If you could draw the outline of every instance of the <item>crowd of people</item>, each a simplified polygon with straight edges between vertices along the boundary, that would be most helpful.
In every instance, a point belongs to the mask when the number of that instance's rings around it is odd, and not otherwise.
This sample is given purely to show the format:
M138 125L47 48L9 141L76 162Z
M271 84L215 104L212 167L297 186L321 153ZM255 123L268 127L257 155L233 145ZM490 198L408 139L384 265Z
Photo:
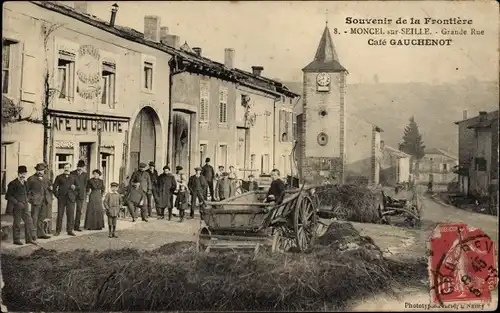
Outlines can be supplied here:
M90 178L85 169L85 161L79 160L75 170L71 171L71 164L65 164L63 172L51 182L47 170L46 164L40 163L35 166L35 173L28 177L28 168L23 165L18 167L18 177L9 183L6 194L7 208L13 215L13 242L17 245L24 245L21 241L21 221L24 222L26 244L38 244L38 239L48 239L52 237L46 231L44 220L51 217L53 196L57 199L57 215L54 236L59 236L62 230L64 214L66 217L66 231L69 236L75 236L75 232L86 230L101 230L105 228L104 215L108 217L109 238L117 238L116 231L117 217L126 209L134 223L136 219L136 213L140 212L141 221L148 222L155 207L158 219L172 219L174 207L179 213L179 223L185 219L185 212L189 209L189 218L193 218L196 207L204 207L209 199L213 201L222 201L235 195L242 186L234 167L230 165L228 173L223 166L219 166L217 173L207 157L204 166L194 168L194 174L187 179L182 166L176 166L174 174L168 166L164 166L161 175L156 169L154 162L140 163L138 168L121 184L111 182L109 191L105 193L106 187L100 169L93 170ZM274 169L272 175L275 186L271 185L269 200L276 201L284 189L283 181L278 187L274 181L279 177L279 171ZM243 189L247 191L259 190L259 187L252 174ZM81 228L82 214L86 202L86 208L83 226Z

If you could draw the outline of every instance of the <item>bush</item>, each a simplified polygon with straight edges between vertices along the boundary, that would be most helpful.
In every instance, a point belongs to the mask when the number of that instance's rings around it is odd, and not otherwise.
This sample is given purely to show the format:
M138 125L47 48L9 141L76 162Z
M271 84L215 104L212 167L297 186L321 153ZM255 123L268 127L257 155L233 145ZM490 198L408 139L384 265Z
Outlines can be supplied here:
M379 249L370 238L361 236L349 223L333 223L319 240L318 245L310 254L276 254L260 253L256 256L246 252L214 253L203 255L195 255L193 243L185 242L168 244L149 252L139 252L134 249L111 250L100 253L81 250L62 253L41 249L27 257L2 256L2 268L5 280L4 299L8 309L15 311L91 311L202 310L206 311L241 310L321 310L327 305L331 308L344 309L349 300L389 289L393 283L397 282L395 274L406 274L401 282L407 283L427 276L427 267L413 264L394 263L384 259Z

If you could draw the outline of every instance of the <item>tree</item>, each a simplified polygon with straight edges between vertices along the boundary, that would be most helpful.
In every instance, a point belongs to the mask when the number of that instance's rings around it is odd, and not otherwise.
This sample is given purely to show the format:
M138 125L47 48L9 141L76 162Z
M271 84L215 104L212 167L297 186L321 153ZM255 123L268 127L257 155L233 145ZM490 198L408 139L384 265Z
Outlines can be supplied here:
M413 116L409 120L409 124L405 128L403 138L403 142L399 144L399 150L411 155L412 159L412 164L414 161L417 165L425 154L424 149L425 151L425 145L423 144L422 135L420 134L418 126Z

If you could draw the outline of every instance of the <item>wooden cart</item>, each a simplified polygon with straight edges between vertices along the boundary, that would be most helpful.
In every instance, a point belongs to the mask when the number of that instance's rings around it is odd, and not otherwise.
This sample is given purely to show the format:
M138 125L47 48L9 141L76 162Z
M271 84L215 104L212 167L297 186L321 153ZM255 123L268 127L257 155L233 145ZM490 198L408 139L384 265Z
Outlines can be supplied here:
M382 206L379 207L379 212L382 222L387 224L391 224L392 217L403 217L406 225L413 227L419 227L421 223L420 220L421 219L419 206L418 197L415 193L411 200L405 199L397 199L387 196L382 190Z
M263 203L266 195L266 191L257 191L247 192L219 202L207 202L206 207L201 209L201 223L196 246L198 252L207 252L213 249L237 249L241 248L252 249L256 252L262 247L268 247L274 252L284 252L295 246L302 252L307 252L312 248L316 235L317 219L315 203L308 191L303 189L288 190L282 203L278 205L273 203Z

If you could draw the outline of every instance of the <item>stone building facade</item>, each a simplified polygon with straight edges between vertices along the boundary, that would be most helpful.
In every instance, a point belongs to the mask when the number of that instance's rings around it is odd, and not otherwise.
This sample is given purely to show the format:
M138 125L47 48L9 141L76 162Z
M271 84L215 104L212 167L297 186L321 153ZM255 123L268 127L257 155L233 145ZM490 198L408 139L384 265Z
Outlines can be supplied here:
M34 165L46 159L54 175L58 174L67 161L75 166L78 160L86 160L88 172L100 168L107 185L112 181L117 181L136 168L139 162L153 161L165 165L169 114L169 62L175 50L159 44L159 35L145 30L145 34L123 27L96 18L86 12L83 4L76 9L57 2L30 2L10 2L4 6L4 30L3 39L12 62L9 68L9 79L12 83L4 94L23 107L21 121L10 124L2 130L2 153L7 161L2 163L2 182L7 182L15 177L17 166L23 164L32 170ZM48 104L44 111L44 102Z
M203 57L201 47L190 47L186 42L180 48L183 55L174 61L179 67L172 77L172 90L173 116L172 131L172 165L182 165L189 173L197 166L204 164L205 158L210 158L213 166L223 165L227 170L229 166L234 166L238 172L238 177L245 179L251 172L255 175L268 174L271 169L276 167L282 170L283 175L287 175L291 171L282 160L283 155L290 156L293 145L291 138L280 138L278 133L281 128L280 112L285 110L291 113L291 99L299 97L280 83L262 76L262 67L254 67L251 73L234 67L235 51L229 47L224 50L224 64ZM288 114L291 126L293 122L293 114Z
M498 138L498 110L490 112L481 111L478 115L468 119L464 112L464 119L455 123L458 127L459 152L458 161L458 168L454 170L458 176L458 180L461 191L466 194L473 193L486 194L490 184L498 186L498 151L499 147Z

